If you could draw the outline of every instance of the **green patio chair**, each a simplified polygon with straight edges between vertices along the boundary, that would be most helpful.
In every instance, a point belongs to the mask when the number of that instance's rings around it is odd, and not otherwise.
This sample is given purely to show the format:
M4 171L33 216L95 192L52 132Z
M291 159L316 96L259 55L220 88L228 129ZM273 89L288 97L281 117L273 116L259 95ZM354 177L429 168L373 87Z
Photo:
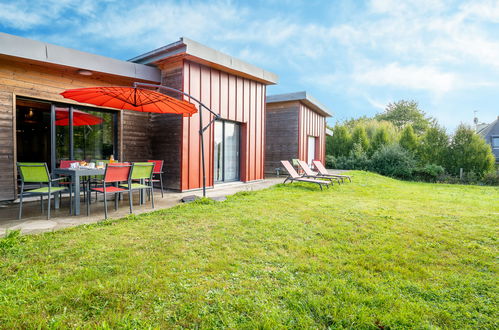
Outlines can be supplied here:
M22 217L23 197L34 196L40 196L42 214L43 212L43 196L48 196L47 207L48 205L47 214L47 219L50 219L51 199L52 195L57 193L61 196L62 192L67 190L63 187L52 186L52 184L65 179L63 178L52 179L49 173L48 168L46 163L34 163L18 162L17 164L18 172L21 178L21 187L19 196L20 200L19 207L19 220ZM25 183L36 183L40 184L40 187L35 189L30 189L25 191ZM70 205L72 205L71 196L70 194ZM44 184L48 186L43 187Z
M154 200L153 181L152 179L154 167L154 163L150 162L134 162L132 169L131 180L136 182L132 182L131 187L131 191L138 190L145 190L149 192L149 196L152 204L152 208L154 208ZM120 186L125 186L124 184Z

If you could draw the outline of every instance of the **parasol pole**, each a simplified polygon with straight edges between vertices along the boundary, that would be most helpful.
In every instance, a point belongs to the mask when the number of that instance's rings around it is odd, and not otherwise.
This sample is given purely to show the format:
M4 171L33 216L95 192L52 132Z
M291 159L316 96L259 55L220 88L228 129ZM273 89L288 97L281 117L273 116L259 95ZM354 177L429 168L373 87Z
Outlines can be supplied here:
M203 185L203 197L206 197L206 174L205 163L204 140L204 132L212 125L214 121L221 118L219 114L218 114L213 111L199 100L189 94L177 89L165 86L138 82L133 83L134 88L146 87L149 88L154 88L158 90L160 89L177 93L188 97L193 100L199 104L199 108L200 130L199 129L201 148L202 167ZM207 125L203 127L202 116L202 108L204 108L210 112L214 116Z

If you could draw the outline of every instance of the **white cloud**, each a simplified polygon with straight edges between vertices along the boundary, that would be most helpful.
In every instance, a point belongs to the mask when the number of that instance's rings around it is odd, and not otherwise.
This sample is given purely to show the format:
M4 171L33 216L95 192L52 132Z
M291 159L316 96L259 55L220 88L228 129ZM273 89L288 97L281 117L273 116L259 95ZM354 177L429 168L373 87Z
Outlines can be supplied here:
M27 12L18 7L16 4L8 4L0 3L0 19L3 23L5 25L21 30L25 30L38 25L43 22L43 17L39 13Z
M423 66L402 66L397 63L392 63L385 66L370 68L354 74L353 79L358 83L374 86L385 86L400 89L404 89L425 90L431 93L444 93L453 89L456 83L456 76L451 73L442 72L433 67Z
M461 6L461 9L463 16L468 17L479 20L484 20L497 23L499 20L499 2L495 0L488 0L486 1L474 1L466 3Z

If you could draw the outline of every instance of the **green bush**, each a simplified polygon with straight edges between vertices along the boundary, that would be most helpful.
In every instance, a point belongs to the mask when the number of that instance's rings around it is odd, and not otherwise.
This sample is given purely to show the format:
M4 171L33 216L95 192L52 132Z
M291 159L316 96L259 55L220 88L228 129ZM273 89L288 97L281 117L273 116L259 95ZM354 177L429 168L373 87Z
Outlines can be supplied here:
M375 172L384 175L404 179L411 179L416 165L416 162L412 154L403 148L396 144L391 144L393 145L384 146L373 154L370 164L370 169Z
M362 148L360 144L355 144L348 156L341 156L335 157L329 154L326 158L326 163L330 168L339 169L364 170L370 170L370 161L368 156Z
M480 178L486 173L491 172L495 166L495 159L490 146L485 141L483 138L476 134L474 130L469 127L464 125L460 125L452 138L449 151L449 155L446 159L446 167L450 174L458 176L462 167L465 173L473 173Z
M486 173L482 179L482 183L486 185L497 186L499 186L499 172L488 172L490 173Z
M414 179L421 181L435 182L445 173L445 169L441 166L434 164L426 164L425 166L419 167L416 168L413 173L414 177Z

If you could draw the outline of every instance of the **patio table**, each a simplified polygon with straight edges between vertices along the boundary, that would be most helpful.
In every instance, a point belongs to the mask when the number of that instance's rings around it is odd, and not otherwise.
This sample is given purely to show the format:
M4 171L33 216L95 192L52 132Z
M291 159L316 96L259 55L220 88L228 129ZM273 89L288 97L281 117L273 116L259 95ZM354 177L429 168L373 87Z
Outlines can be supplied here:
M74 198L73 197L74 205L74 215L80 215L80 187L81 177L101 175L105 175L105 169L103 168L56 168L53 172L54 174L63 175L71 177L71 181L73 186Z

